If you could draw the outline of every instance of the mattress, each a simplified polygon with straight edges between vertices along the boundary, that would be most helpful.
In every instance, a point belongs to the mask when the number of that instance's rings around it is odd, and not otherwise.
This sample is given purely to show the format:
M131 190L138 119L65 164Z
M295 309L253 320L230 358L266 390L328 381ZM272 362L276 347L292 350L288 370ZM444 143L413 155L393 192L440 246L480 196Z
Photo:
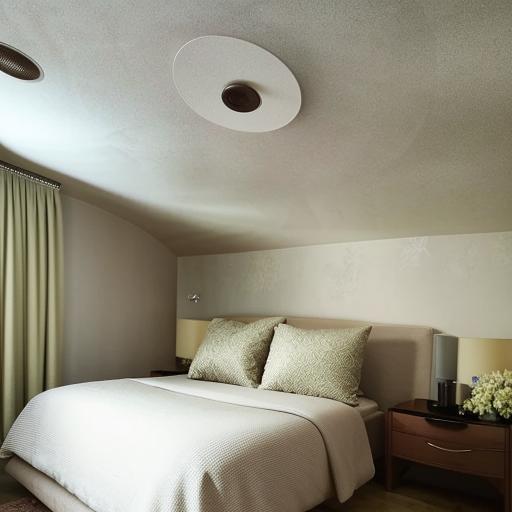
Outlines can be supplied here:
M7 472L25 487L53 512L94 512L88 507L56 482L41 472L37 470L19 458L14 455L9 462L6 468ZM369 407L362 407L359 412L366 410L368 414L363 418L367 432L374 460L383 455L384 441L384 413L378 410L370 413L369 411L377 406L376 402L366 398L362 403L368 403Z
M363 418L363 419L378 411L379 411L379 407L376 401L369 398L362 396L364 397L358 397L359 405L353 408L358 411Z
M51 482L95 511L141 512L146 510L210 512L221 511L305 511L325 500L335 491L340 502L348 499L354 490L373 476L371 454L362 416L371 410L371 404L364 399L360 409L325 399L170 377L152 379L130 379L68 386L43 393L31 401L16 422L0 452L2 456L15 455L29 464L27 468L13 461L14 467L25 473L37 470ZM67 509L49 505L56 512Z

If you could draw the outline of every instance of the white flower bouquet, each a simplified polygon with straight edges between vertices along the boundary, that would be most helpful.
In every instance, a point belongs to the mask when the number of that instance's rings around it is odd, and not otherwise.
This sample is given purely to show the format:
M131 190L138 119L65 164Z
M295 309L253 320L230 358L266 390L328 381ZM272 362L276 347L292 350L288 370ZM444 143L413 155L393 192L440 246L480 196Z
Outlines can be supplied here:
M510 419L512 415L512 371L508 370L496 371L482 375L476 382L475 386L473 387L471 397L462 404L464 409L480 416L491 416L496 415L505 419Z

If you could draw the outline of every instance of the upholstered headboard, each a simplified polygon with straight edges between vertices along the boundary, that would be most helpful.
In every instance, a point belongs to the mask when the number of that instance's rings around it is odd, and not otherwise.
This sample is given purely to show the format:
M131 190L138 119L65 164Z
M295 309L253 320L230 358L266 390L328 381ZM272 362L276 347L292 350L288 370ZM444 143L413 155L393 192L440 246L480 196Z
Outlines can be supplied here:
M306 329L339 328L373 325L372 331L367 345L361 383L361 388L367 396L377 401L382 411L400 402L415 398L429 398L433 337L433 329L426 327L406 326L386 324L374 324L367 322L333 319L294 317L287 317L287 324ZM234 319L249 322L262 317L229 317Z

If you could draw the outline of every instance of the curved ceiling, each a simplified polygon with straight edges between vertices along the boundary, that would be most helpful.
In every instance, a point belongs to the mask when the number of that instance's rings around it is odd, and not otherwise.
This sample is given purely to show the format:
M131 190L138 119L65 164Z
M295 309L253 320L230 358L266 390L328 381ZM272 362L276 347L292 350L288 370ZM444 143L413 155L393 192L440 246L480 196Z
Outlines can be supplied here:
M44 68L44 81L27 84L0 73L0 158L60 180L66 193L101 206L147 229L178 254L211 253L406 236L510 230L512 226L512 5L509 0L358 1L150 0L142 2L103 1L47 3L24 0L3 0L0 5L2 28L0 39L32 56ZM181 99L170 79L174 54L186 41L208 34L236 36L264 47L288 65L300 83L303 99L302 111L290 125L270 133L241 133L217 126L196 115Z

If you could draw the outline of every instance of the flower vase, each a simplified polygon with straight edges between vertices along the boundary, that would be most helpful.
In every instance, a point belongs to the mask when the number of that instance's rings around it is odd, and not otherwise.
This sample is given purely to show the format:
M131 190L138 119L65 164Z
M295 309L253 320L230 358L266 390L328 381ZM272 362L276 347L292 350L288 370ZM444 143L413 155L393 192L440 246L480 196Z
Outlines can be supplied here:
M498 421L498 416L496 412L494 411L489 413L488 413L479 416L479 419L485 421L494 422Z

